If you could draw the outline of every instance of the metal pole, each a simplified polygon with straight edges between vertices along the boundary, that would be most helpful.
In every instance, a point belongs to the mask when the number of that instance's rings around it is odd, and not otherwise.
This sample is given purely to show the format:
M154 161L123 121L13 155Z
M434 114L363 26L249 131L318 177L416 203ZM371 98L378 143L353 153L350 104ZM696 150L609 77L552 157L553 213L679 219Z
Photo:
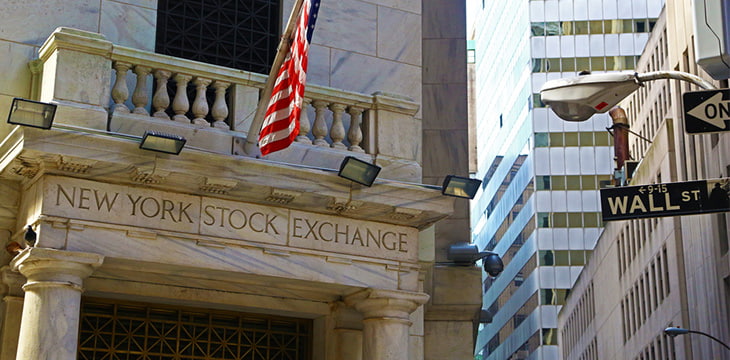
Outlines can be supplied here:
M653 71L655 72L639 73L635 73L635 77L639 83L646 81L650 81L660 79L671 79L685 81L692 83L706 90L713 90L717 88L713 84L698 76L689 73L677 71Z
M730 350L730 346L729 346L717 338L711 335L700 331L692 330L688 330L688 333L693 333L703 335L719 343L728 350Z
M631 159L628 142L629 124L625 110L620 107L615 107L608 112L613 121L612 127L607 129L613 129L615 159L616 161L616 170L621 170L626 162L624 161ZM614 179L614 184L620 186L623 184L617 183L620 179Z

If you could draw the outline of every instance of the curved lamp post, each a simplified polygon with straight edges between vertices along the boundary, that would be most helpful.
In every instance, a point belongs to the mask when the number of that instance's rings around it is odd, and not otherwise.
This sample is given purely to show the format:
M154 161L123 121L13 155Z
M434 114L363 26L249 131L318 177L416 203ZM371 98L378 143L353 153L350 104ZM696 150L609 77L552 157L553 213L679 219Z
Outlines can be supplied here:
M684 335L690 333L699 334L708 337L713 340L719 343L727 349L730 350L730 346L729 346L720 340L713 336L709 334L699 331L686 329L682 328L673 327L669 327L664 330L664 333L672 337L675 337L679 335Z
M616 106L619 102L642 86L644 82L662 79L672 79L690 82L704 89L716 89L711 83L695 75L677 71L656 71L644 73L620 73L590 74L580 75L576 77L551 80L545 83L540 91L542 102L550 106L561 119L569 121L585 121L596 113L604 113Z

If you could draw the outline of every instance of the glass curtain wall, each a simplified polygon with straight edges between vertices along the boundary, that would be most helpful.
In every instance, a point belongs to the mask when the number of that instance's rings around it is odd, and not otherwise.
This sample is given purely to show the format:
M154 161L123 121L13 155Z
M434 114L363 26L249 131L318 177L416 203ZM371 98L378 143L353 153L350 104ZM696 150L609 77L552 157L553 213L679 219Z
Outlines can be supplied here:
M598 189L611 179L614 167L612 141L605 128L612 123L604 113L579 124L558 119L540 100L539 89L547 80L576 76L580 71L603 72L633 70L663 5L663 0L467 0L474 17L470 31L474 39L476 126L478 176L484 182L471 207L472 239L479 249L498 252L505 261L505 271L496 279L483 274L483 307L492 313L493 322L479 325L474 359L559 359L557 336L557 315L571 287L591 254L602 227Z

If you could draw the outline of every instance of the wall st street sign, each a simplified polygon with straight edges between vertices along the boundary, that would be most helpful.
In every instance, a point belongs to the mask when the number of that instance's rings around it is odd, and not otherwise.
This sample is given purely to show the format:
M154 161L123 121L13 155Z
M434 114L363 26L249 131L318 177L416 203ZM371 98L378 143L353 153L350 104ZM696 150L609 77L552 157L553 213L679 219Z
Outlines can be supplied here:
M644 185L601 189L600 193L603 221L669 216L695 214L730 211L730 202L728 198L728 190L730 190L730 178L719 179Z
M683 94L683 100L685 124L685 131L690 134L699 134L715 132L723 132L730 131L730 104L730 89L713 90L688 92Z

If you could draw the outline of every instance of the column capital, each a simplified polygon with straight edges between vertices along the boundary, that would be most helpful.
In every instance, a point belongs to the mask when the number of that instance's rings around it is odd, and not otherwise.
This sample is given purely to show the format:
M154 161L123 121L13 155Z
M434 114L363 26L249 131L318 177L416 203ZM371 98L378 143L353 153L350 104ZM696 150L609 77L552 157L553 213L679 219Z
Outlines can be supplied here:
M425 293L395 290L376 289L368 288L349 295L344 298L345 303L350 306L363 313L364 319L375 318L393 318L408 319L409 315L419 307L428 301L429 295Z
M90 275L97 268L103 263L104 256L99 254L80 252L75 252L44 248L26 248L11 261L10 266L14 271L18 271L26 277L29 282L34 281L69 281L75 283L79 282Z

